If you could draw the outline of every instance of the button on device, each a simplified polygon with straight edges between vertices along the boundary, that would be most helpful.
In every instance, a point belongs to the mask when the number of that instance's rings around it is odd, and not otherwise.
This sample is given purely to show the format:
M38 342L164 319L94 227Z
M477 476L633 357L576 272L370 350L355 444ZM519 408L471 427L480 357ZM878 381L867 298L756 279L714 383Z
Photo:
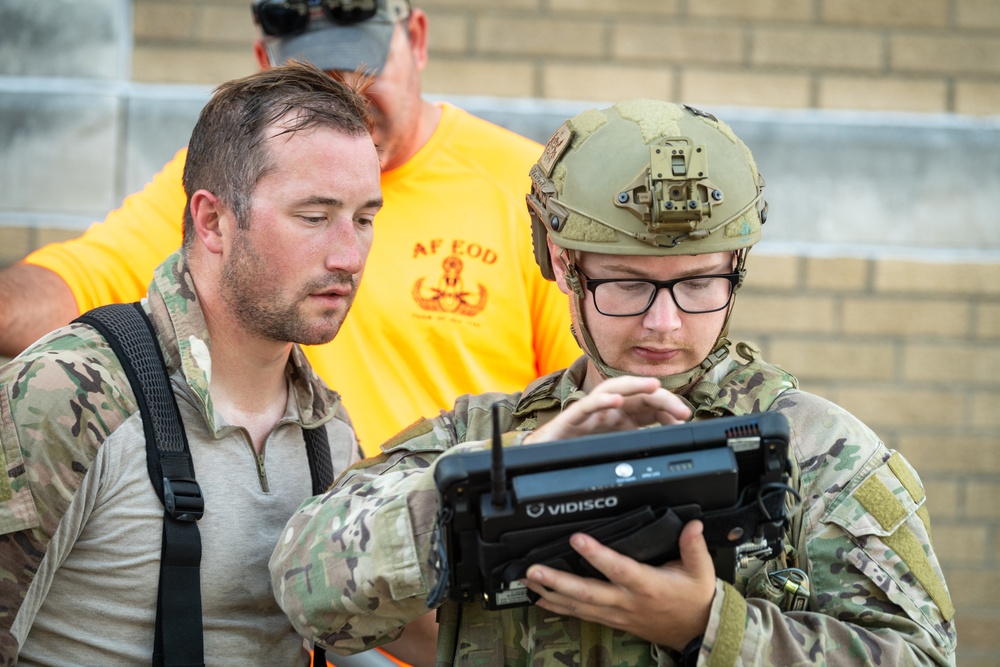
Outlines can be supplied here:
M616 476L623 478L627 478L632 476L634 472L632 466L626 462L622 462L617 465L615 469Z

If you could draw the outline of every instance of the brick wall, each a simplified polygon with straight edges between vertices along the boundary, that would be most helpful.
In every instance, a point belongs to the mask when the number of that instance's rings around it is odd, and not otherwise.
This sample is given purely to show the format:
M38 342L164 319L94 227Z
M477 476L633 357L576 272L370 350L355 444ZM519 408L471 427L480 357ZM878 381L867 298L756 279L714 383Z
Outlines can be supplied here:
M431 59L424 78L427 92L579 100L613 100L641 96L680 100L707 105L741 105L798 108L885 110L991 115L1000 113L1000 4L995 0L503 0L417 0L430 16ZM246 0L135 0L134 80L150 82L214 83L251 72L255 66L247 46L254 35Z
M1000 590L1000 264L950 263L896 259L823 258L753 253L749 254L747 287L740 294L731 329L732 339L757 341L767 359L797 374L802 388L841 404L873 428L888 445L902 452L919 472L927 489L935 548L942 561L958 615L960 665L995 665L1000 654L1000 608L995 593Z

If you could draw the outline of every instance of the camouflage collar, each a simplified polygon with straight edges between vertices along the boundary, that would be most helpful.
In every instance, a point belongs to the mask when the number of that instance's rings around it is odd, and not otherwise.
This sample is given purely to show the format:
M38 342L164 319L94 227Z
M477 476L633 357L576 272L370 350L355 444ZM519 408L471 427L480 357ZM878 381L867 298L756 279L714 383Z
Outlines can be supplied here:
M186 381L187 386L209 425L217 424L209 390L211 366L209 333L184 253L180 249L172 254L156 269L144 305L154 324L170 376L180 372ZM332 416L340 400L339 395L325 386L312 369L299 347L294 345L286 369L290 389L289 408L293 414L285 414L307 427L327 421Z

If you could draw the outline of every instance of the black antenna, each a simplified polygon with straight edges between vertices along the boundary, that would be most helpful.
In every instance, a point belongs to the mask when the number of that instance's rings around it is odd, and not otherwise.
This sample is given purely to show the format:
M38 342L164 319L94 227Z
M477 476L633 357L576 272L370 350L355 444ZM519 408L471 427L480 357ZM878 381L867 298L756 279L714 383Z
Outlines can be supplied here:
M503 460L503 447L500 428L499 411L500 401L492 403L492 445L491 450L492 456L491 463L491 503L494 508L500 510L506 506L506 481L505 468Z

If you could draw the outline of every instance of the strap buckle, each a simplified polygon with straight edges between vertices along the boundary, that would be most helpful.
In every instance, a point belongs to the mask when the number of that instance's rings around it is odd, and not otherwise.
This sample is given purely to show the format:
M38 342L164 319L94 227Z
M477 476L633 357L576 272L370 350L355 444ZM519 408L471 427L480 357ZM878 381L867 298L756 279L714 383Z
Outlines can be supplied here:
M171 479L163 477L164 504L167 514L177 521L196 521L202 518L204 510L204 500L200 486L194 478L188 477L182 477Z
M768 573L771 583L781 590L786 595L784 608L788 611L801 611L807 608L810 595L808 574L797 568L788 568Z

